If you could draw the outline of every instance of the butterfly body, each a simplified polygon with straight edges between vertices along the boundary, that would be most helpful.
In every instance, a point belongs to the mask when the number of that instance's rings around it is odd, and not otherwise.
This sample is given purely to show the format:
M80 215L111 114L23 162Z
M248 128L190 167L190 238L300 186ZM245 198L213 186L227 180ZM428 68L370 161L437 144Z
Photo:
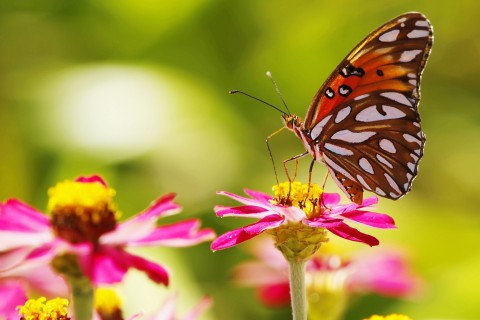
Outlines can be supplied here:
M306 149L317 161L325 163L331 175L341 189L356 203L362 203L364 189L391 199L398 199L410 190L412 182L416 175L419 161L423 154L425 137L421 129L418 107L420 96L420 79L433 42L433 31L429 22L422 14L412 12L400 16L384 24L368 36L347 56L327 79L315 96L309 107L304 121L294 115L283 114L284 125L299 137Z

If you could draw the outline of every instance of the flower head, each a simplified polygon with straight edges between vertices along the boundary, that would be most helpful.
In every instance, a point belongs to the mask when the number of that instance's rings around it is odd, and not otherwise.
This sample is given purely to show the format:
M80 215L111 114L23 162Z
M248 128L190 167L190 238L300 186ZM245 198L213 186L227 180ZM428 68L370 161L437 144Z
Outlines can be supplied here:
M211 229L200 229L200 220L192 219L157 227L157 219L178 213L181 207L173 201L175 194L167 194L159 198L143 212L123 222L118 222L119 213L113 199L115 191L107 186L106 182L99 176L79 177L74 181L64 181L49 190L50 198L48 204L51 218L18 200L12 199L0 204L0 252L3 253L0 260L0 271L7 269L15 262L26 261L41 254L50 258L64 252L76 254L83 272L96 284L108 284L120 282L130 267L143 271L154 281L168 285L168 274L163 266L126 251L127 247L152 246L162 245L178 247L194 245L212 239L215 235ZM22 256L15 261L11 257Z
M417 293L421 283L419 277L413 273L403 252L395 248L387 248L364 251L353 254L349 254L337 246L329 243L322 247L322 251L317 252L306 264L306 282L307 296L310 304L309 315L320 307L325 316L326 311L335 312L343 312L351 295L373 294L392 297L408 297ZM233 278L236 283L242 286L255 287L260 301L264 304L271 307L279 307L288 306L290 302L288 271L288 264L279 252L275 250L270 239L263 238L251 244L251 251L257 259L240 264L234 269Z
M21 317L21 319L30 320L67 320L71 319L68 315L68 300L60 298L56 298L48 301L45 297L42 297L37 299L30 299L22 306L18 307L18 313Z
M255 223L226 233L217 238L211 245L212 250L220 250L234 246L267 231L273 234L277 238L287 237L289 240L293 237L300 240L293 244L295 250L295 246L300 246L299 250L309 251L306 255L314 253L319 248L315 244L326 241L325 229L334 234L348 240L365 243L371 246L379 245L379 241L374 237L349 226L346 221L350 220L362 224L378 228L396 228L393 219L387 215L366 210L378 202L376 197L367 198L360 204L352 204L340 205L340 194L323 193L317 185L307 185L296 182L286 182L274 187L275 197L256 191L245 189L245 192L250 198L240 196L226 192L218 192L243 204L242 206L232 207L216 206L215 211L218 217L246 217L260 219ZM284 239L278 239L276 247L285 243ZM286 250L292 250L291 246Z

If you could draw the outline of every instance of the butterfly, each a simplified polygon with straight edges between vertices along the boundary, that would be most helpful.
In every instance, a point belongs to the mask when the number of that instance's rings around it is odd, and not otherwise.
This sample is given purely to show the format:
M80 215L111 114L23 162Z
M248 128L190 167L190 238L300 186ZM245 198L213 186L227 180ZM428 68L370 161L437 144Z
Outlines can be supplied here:
M422 13L411 12L399 16L381 26L372 32L352 50L327 79L317 92L308 109L304 121L292 114L283 114L284 125L302 141L308 153L312 155L316 161L325 163L330 174L343 192L355 203L362 203L364 189L373 192L380 196L392 199L398 199L408 192L417 173L419 162L423 154L425 136L421 128L418 106L420 97L420 82L422 73L430 53L433 41L433 30L431 24Z

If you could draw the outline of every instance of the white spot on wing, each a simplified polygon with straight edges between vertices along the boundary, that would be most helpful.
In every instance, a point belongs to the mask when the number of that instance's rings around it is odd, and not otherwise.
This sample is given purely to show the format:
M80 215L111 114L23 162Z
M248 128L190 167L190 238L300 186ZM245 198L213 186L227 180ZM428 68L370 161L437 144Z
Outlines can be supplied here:
M354 98L353 100L360 100L368 97L369 96L371 95L369 94L362 94L364 95L360 95Z
M344 120L350 113L352 109L350 106L347 106L339 111L335 119L335 123L337 123L337 124Z
M332 116L333 115L328 115L318 123L315 126L312 130L311 133L311 137L313 140L317 139L323 130L323 128L328 121L329 121Z
M417 84L417 80L413 79L410 79L408 82L413 85L416 86Z
M408 173L406 174L407 180L408 181L410 182L412 180L413 176L412 174Z
M389 162L389 161L379 154L376 154L376 157L378 161L384 164L388 167L392 169L393 169L393 164Z
M381 196L385 196L386 194L383 190L378 187L375 189L375 191L376 193Z
M391 194L389 194L391 198L395 199L399 198L399 195L392 192L389 193Z
M397 40L398 35L400 32L401 31L397 29L393 29L393 30L387 32L383 34L379 37L379 40L382 42L393 42Z
M381 114L378 110L377 106L373 105L366 108L361 111L356 115L355 120L362 122L370 122L391 119L397 119L402 118L406 116L406 114L397 108L385 105L381 106L385 114Z
M403 18L398 19L398 22L401 23L405 22L407 19L406 17L401 17Z
M412 107L412 105L410 101L408 100L404 94L397 92L383 92L385 93L380 93L380 95L396 102Z
M420 38L429 36L430 32L427 30L423 30L413 29L409 34L408 32L407 37L411 39L414 38Z
M363 158L360 158L358 163L361 168L366 172L372 174L374 174L374 172L373 168L371 164L366 158L362 157Z
M421 27L429 27L429 22L425 20L419 20L415 22L415 25Z
M394 145L390 140L386 139L381 139L379 143L380 148L390 153L396 153L396 149Z
M346 142L355 143L359 143L363 142L367 140L371 137L377 133L375 132L366 131L362 132L353 132L349 130L341 130L336 132L336 133L332 135L331 139L341 140Z
M397 184L394 180L388 173L384 173L384 175L386 179L389 184L396 192L401 193L401 192L398 185Z
M345 148L329 143L325 143L324 148L336 154L344 156L350 156L354 154L353 151L349 150L350 149Z
M358 175L356 176L358 183L359 181L361 185L366 189L371 190L370 186L368 185L362 176Z
M333 170L338 172L342 174L349 179L353 181L355 181L355 180L349 172L348 172L342 167L332 160L327 156L324 153L323 158L324 159L326 164L327 164L330 170L330 168Z
M414 163L409 162L408 161L407 166L410 170L411 172L415 172L416 166Z
M405 133L404 132L403 136L406 141L411 143L415 143L419 145L419 146L421 145L421 141L413 136L409 134Z
M416 78L417 77L415 73L409 73L408 72L407 77L412 78Z
M409 50L402 52L402 53L399 60L401 62L409 62L413 60L420 52L423 52L420 50Z

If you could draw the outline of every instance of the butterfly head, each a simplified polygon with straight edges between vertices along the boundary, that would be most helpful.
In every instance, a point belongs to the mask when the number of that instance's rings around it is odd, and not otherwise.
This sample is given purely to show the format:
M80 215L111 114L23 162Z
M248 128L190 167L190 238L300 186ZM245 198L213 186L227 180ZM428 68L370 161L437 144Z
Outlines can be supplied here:
M297 129L301 127L302 123L301 119L298 116L290 114L283 113L282 116L283 121L286 128L290 130L295 132L296 127Z

